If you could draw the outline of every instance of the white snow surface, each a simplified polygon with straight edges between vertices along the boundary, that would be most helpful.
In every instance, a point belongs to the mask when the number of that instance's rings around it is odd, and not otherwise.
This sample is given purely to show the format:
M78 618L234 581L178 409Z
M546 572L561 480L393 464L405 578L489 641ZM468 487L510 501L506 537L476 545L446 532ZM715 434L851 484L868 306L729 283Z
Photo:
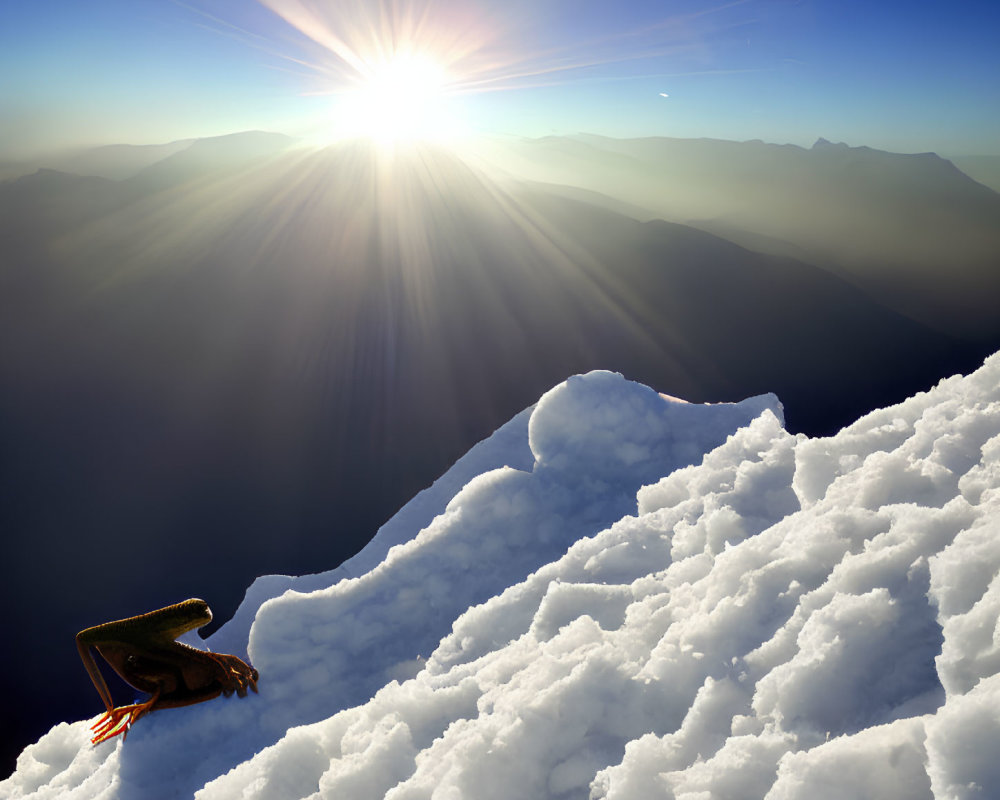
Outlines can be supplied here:
M212 649L247 653L260 673L260 694L157 712L139 721L127 737L91 747L87 721L58 725L21 755L15 775L0 784L0 798L312 798L412 800L543 798L730 800L1000 798L1000 357L997 353L972 375L946 379L932 390L868 415L831 438L794 437L782 428L780 404L770 394L735 404L686 405L606 371L570 378L482 443L390 521L362 553L332 572L298 578L272 576L255 581L234 620L208 641Z

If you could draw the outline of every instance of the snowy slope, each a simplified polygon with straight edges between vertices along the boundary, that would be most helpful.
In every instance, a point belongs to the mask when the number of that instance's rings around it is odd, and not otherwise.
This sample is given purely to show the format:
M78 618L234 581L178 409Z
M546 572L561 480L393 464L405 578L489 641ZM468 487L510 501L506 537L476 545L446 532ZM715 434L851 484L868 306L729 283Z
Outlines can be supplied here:
M1 797L393 798L899 798L994 797L1000 784L1000 633L1000 353L975 372L864 418L829 440L792 436L781 427L780 407L771 395L733 405L699 406L676 402L606 372L567 380L481 445L396 517L352 564L317 577L258 580L233 623L208 642L215 649L236 650L249 625L249 655L261 674L260 695L156 713L140 721L126 740L90 747L86 722L59 725L21 755L15 776L0 784Z

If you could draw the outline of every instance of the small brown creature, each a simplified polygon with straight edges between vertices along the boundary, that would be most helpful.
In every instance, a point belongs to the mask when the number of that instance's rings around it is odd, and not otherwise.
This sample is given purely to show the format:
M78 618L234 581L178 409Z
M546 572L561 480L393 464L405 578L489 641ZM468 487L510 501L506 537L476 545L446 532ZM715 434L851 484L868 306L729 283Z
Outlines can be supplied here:
M91 742L96 744L127 732L138 719L153 710L190 705L212 699L221 694L245 697L249 686L255 693L259 672L236 656L203 651L174 640L178 637L211 621L212 615L207 603L199 599L189 600L144 614L87 628L76 635L77 647L84 665L107 709L102 718L91 727L96 732ZM146 701L116 708L104 679L91 653L92 646L129 685L152 696Z

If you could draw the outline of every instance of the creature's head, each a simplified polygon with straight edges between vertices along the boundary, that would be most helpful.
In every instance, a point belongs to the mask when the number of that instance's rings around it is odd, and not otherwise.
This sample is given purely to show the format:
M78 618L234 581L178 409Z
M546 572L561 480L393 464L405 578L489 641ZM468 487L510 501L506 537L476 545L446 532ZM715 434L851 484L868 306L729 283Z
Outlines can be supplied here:
M157 613L161 615L162 625L162 630L175 638L189 631L202 627L210 622L213 617L211 610L206 602L198 598L192 598L162 609Z

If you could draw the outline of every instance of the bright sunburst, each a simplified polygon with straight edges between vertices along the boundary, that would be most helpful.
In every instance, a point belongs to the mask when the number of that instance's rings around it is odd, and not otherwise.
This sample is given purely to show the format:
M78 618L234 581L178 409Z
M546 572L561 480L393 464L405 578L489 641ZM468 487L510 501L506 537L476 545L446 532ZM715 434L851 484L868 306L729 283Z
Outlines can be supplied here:
M738 0L686 15L680 14L634 29L613 29L584 41L561 35L550 41L535 34L548 4L518 0L375 0L257 0L301 36L292 52L276 53L298 68L304 67L314 74L315 88L306 93L333 98L316 140L365 137L389 143L418 139L452 140L471 132L461 110L470 108L469 95L544 87L594 77L594 68L631 61L646 61L689 49L686 23L748 1ZM258 39L257 45L269 50L270 36L243 32Z
M459 125L447 108L448 77L444 69L429 58L406 54L366 68L363 80L357 87L340 95L336 113L338 134L342 136L363 136L382 142L449 139L459 132Z

